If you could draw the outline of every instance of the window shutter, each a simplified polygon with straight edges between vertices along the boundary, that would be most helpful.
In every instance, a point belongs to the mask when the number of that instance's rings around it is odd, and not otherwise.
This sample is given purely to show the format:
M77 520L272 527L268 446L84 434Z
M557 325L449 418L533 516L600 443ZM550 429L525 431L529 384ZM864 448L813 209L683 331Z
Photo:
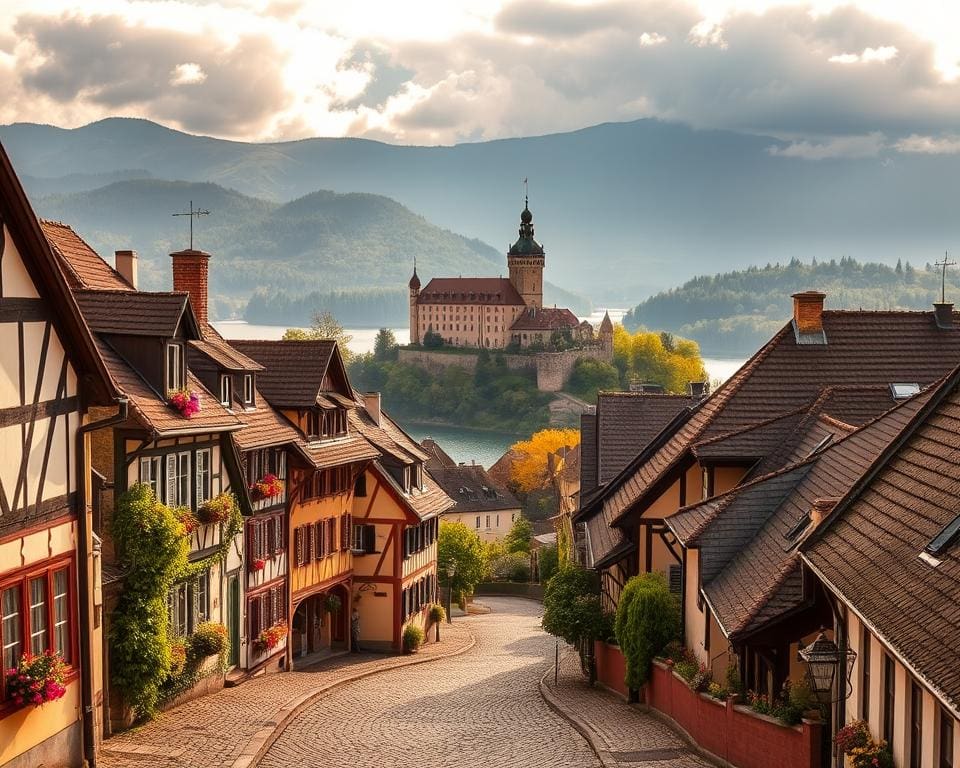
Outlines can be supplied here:
M199 451L196 455L195 490L195 497L198 506L206 500L206 494L204 486L204 471L206 462L204 461L205 457L204 451Z
M312 523L307 526L306 534L306 554L305 559L307 562L311 561L316 557L315 538L315 525Z
M284 550L283 537L283 518L278 517L274 519L274 547L275 551L279 552Z
M669 589L671 593L679 595L682 589L682 565L670 565L668 571Z
M265 539L264 548L271 556L276 550L276 518L270 518L265 521Z
M298 567L304 564L303 530L302 527L297 527L294 534L295 562Z
M329 554L332 554L337 549L336 542L336 529L337 519L333 517L328 520L328 526L327 549Z
M166 460L166 497L163 502L168 505L173 505L176 499L177 481L177 455L172 453L167 455Z
M260 622L259 598L253 598L249 604L249 620L251 631L251 635L256 636L261 631Z
M376 530L374 525L365 525L363 529L364 545L364 551L367 553L375 553L376 537Z

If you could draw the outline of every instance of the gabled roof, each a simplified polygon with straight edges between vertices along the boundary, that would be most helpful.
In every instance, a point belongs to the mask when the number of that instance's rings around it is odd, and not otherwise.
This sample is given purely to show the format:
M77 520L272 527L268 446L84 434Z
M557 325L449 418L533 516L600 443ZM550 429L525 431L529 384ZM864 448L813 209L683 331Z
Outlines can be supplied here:
M506 278L478 277L460 278L432 278L421 291L417 300L417 304L478 304L501 305L525 305L524 301L510 280Z
M244 451L287 444L298 445L302 438L298 430L268 404L257 389L256 396L257 408L250 410L242 410L236 415L245 427L236 433L232 436L239 450Z
M509 329L515 331L550 331L576 328L579 324L579 320L568 308L550 308L528 307L520 315Z
M585 413L580 416L581 450L580 479L580 491L581 497L595 489L598 485L597 438L597 418L595 413Z
M327 375L339 390L334 393L351 400L352 394L344 365L335 340L319 340L274 341L256 340L231 340L229 345L263 366L264 370L257 377L259 389L275 407L308 408L321 404L332 391L324 390L324 380Z
M131 291L136 290L124 280L119 273L102 258L69 226L60 222L41 220L40 225L47 240L60 261L72 289L85 289Z
M920 553L957 516L960 488L960 368L931 394L924 408L904 427L890 451L862 478L852 494L838 505L826 523L801 546L803 559L900 658L941 697L955 715L960 715L960 626L960 541L956 540L934 558L939 566L920 558Z
M498 482L480 465L471 464L437 469L431 472L437 482L450 498L456 502L456 506L452 511L459 513L482 512L505 510L519 510L522 506L509 490Z
M191 346L208 357L223 370L234 372L256 372L264 370L264 366L248 357L234 348L214 331L209 327L204 329L204 339L190 342Z
M429 471L439 468L456 466L457 462L450 456L443 449L436 441L429 437L422 439L420 445L428 455L426 466Z
M175 336L182 322L186 322L187 336L193 338L200 338L198 323L189 305L189 296L185 293L93 290L78 290L73 293L84 317L91 330L99 334L131 335L170 338Z

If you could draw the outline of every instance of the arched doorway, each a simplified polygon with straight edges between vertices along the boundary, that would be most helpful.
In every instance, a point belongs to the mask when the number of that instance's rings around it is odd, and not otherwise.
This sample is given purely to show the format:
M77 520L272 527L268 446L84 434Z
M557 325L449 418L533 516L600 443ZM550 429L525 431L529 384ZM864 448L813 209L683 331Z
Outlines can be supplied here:
M349 599L347 589L342 585L336 585L328 590L304 598L295 608L292 621L291 653L294 660L310 657L321 658L332 651L347 650L349 646Z

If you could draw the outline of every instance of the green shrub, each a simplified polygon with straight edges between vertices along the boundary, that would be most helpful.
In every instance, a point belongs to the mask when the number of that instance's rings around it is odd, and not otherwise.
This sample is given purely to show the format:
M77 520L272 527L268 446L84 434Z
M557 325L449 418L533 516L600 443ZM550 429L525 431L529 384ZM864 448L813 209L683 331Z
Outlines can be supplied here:
M196 515L198 521L202 524L206 524L223 523L228 521L232 515L236 504L236 500L232 493L226 492L218 495L199 506Z
M227 645L227 631L224 625L213 622L204 622L197 626L196 630L190 638L190 650L195 659L200 659L225 652Z
M439 604L433 604L430 609L429 614L430 622L437 623L444 621L446 617L446 612L443 606Z
M530 578L530 566L529 555L522 552L513 552L500 555L487 562L487 571L491 580L498 581L529 582Z
M539 579L541 584L546 584L558 569L559 565L559 551L557 545L545 545L537 551L539 574Z
M727 667L725 673L725 680L726 686L730 693L740 695L743 691L743 687L737 664L732 661Z
M550 580L546 587L543 600L544 610L542 625L545 631L561 638L574 645L602 637L603 625L603 614L600 601L598 580L596 572L570 565L559 569Z
M418 625L410 624L404 630L402 640L404 650L410 652L416 652L423 645L425 637L422 629Z
M647 573L630 578L621 594L614 627L618 642L624 655L627 669L626 684L631 689L640 689L648 681L652 659L671 641L678 637L680 628L679 608L676 599L671 593L665 577L659 573Z

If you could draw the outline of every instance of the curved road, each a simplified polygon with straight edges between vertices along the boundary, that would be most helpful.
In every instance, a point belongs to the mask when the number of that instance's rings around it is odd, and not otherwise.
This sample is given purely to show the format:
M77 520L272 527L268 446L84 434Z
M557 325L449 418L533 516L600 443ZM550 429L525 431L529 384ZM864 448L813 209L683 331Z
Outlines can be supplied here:
M512 768L593 768L600 764L582 736L549 709L539 694L538 680L553 662L555 640L540 629L541 606L523 599L483 597L494 612L466 619L478 640L474 648L460 656L385 672L338 688L306 709L286 728L261 761L262 768L312 767L323 768Z

